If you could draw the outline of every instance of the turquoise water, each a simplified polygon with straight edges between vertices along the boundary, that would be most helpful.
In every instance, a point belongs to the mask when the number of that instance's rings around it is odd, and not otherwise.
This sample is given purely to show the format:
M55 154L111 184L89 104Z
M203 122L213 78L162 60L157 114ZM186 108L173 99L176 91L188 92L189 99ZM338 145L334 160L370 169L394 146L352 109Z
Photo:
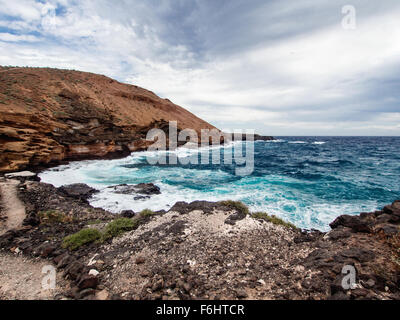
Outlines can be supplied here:
M325 230L329 229L329 223L342 214L358 214L364 211L372 211L400 198L400 137L280 137L274 142L254 142L254 171L251 175L242 177L235 175L235 164L197 165L149 165L147 157L156 158L157 152L136 153L124 159L117 160L76 162L48 170L40 175L43 181L59 186L66 184L81 182L91 185L102 191L91 200L92 205L100 207L116 212L127 209L137 211L147 208L155 210L167 209L178 201L208 200L213 201L226 199L241 200L253 210L262 210L283 218L302 228ZM116 195L107 186L121 184L136 184L152 182L161 188L162 194L145 201L135 201L131 195ZM192 150L181 149L166 154L175 154L179 160L202 154ZM222 156L233 148L229 147L217 148ZM245 146L247 142L239 142L236 146ZM206 149L203 153L211 152Z

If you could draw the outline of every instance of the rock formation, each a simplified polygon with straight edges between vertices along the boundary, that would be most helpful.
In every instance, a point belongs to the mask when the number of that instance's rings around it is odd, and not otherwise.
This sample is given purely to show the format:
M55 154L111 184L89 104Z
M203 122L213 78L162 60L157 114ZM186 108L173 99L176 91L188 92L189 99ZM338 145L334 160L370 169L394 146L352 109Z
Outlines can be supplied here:
M198 132L202 129L216 129L211 125L167 99L163 99L151 92L133 85L124 84L104 76L82 72L42 68L2 68L0 70L0 172L10 172L52 163L58 163L63 160L74 160L128 155L132 151L142 150L152 143L144 140L148 130L152 128L167 129L169 121L177 121L179 129L191 128Z
M247 214L244 206L233 206L228 202L197 201L192 203L178 202L167 212L152 212L148 210L135 214L132 210L116 215L101 209L91 207L80 194L86 195L91 189L83 185L69 187L70 195L60 188L34 181L19 182L18 195L25 206L27 216L21 228L9 231L0 238L0 254L11 256L40 257L53 263L70 284L71 289L60 293L58 299L217 299L337 299L341 300L356 299L400 299L400 250L400 202L396 201L382 210L357 216L340 216L332 224L332 230L328 233L303 231L264 219L259 215ZM65 239L89 230L94 235L114 230L113 238L106 237L101 241L97 238L90 239L73 250L64 246ZM355 268L354 288L350 289L343 287L344 267ZM116 232L117 228L123 228L123 232Z

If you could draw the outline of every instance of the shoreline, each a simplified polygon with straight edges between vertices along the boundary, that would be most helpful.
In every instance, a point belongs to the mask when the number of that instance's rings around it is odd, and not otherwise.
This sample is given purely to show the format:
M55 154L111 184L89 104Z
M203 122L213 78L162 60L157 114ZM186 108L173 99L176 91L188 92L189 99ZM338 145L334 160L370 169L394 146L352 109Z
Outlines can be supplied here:
M66 158L62 160L52 161L48 163L41 163L37 165L29 165L21 169L8 171L4 171L0 172L0 176L5 176L6 174L22 172L23 171L29 171L38 174L46 170L60 166L69 164L74 162L104 160L117 160L126 158L134 154L139 154L147 151L147 148L142 150L130 151L122 151L110 152L103 156L92 156L88 155L70 158ZM254 142L261 141L272 141L276 140L273 136L264 136L256 134ZM247 140L243 139L241 140L235 140L230 142L244 142ZM184 147L184 145L180 145L174 150L180 149ZM226 145L226 143L219 145L219 147ZM202 148L201 144L198 149ZM170 149L165 151L171 151Z

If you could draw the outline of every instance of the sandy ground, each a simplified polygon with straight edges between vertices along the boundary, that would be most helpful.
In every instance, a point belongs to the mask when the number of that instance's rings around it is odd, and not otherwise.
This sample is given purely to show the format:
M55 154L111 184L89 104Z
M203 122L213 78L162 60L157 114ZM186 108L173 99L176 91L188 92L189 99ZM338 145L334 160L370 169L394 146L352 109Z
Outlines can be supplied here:
M9 230L17 228L21 226L23 221L25 218L25 208L21 201L17 198L17 186L20 182L16 180L8 180L5 182L0 182L1 200L2 214L6 219L0 222L0 236Z
M63 291L65 286L65 282L60 275L56 275L56 288L52 290L46 290L42 288L42 280L47 275L42 273L44 267L49 265L49 262L43 261L37 261L20 256L16 253L0 252L0 300L38 300L55 299L58 293ZM0 223L0 236L9 230L20 227L25 217L25 208L23 204L19 199L17 195L17 186L19 182L15 180L7 180L0 183L2 216L4 217Z
M49 262L39 260L37 261L25 258L21 256L2 252L0 252L0 300L50 300L57 299L57 295L65 291L66 283L61 274L56 273L56 285L55 289L44 289L42 286L42 281L50 274L42 273L42 272L47 270L43 268L49 265Z

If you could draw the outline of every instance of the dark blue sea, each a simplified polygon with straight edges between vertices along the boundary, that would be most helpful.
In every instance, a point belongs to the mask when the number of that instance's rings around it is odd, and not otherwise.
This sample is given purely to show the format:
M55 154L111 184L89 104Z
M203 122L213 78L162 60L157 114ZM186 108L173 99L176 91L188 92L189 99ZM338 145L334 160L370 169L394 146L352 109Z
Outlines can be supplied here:
M275 141L268 142L260 141L254 143L254 171L249 176L239 176L235 174L236 165L226 163L202 165L191 164L185 165L180 163L181 159L212 152L213 149L198 151L182 149L165 154L175 154L178 158L178 165L150 165L147 159L161 156L155 152L135 153L125 159L76 162L49 170L41 174L42 180L57 186L80 182L86 183L102 190L91 201L92 205L100 207L116 212L127 209L137 211L147 208L155 210L167 209L178 201L208 200L213 201L230 199L243 201L254 211L264 211L278 216L293 223L302 228L310 229L329 230L329 225L338 215L373 211L400 198L400 137L277 137ZM162 194L147 200L135 201L132 196L114 194L108 186L120 184L135 184L144 182L151 182L161 187ZM232 153L232 147L218 147L222 159L226 153ZM237 143L245 150L246 142Z

